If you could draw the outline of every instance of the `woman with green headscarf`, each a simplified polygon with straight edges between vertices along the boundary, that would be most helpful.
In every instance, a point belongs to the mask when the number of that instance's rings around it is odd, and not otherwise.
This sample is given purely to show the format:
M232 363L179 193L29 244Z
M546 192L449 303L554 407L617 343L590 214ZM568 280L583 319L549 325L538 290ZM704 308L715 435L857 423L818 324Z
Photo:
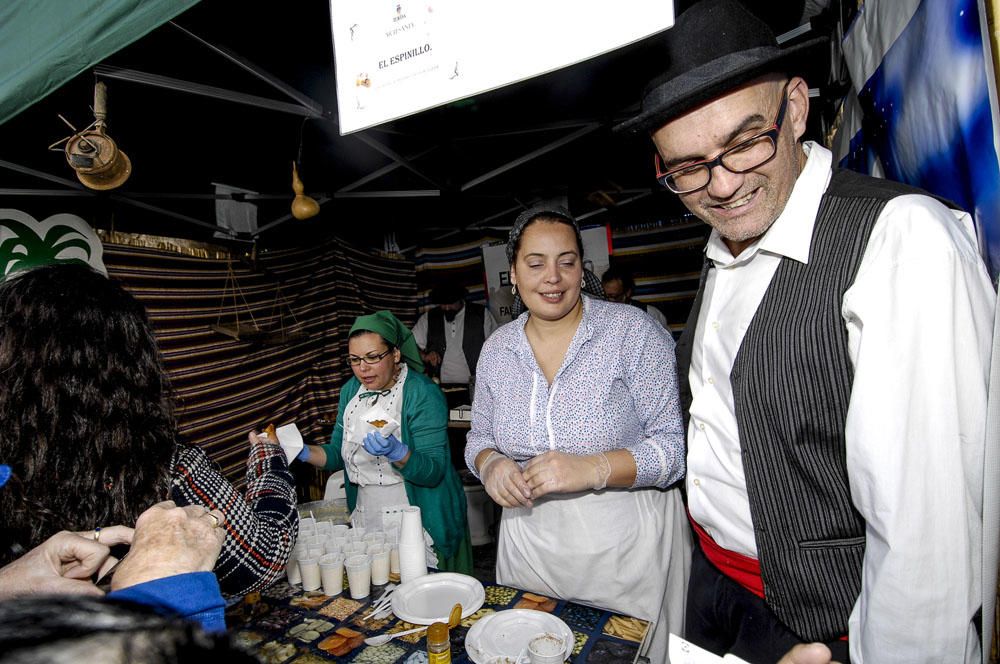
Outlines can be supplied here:
M406 504L420 507L424 528L432 540L438 569L469 574L473 569L464 490L450 459L447 431L447 406L441 390L424 375L419 350L410 330L388 310L357 318L349 333L347 361L354 374L341 389L336 422L329 445L307 445L297 458L327 470L344 469L348 508L364 507L367 515L380 514L387 507Z

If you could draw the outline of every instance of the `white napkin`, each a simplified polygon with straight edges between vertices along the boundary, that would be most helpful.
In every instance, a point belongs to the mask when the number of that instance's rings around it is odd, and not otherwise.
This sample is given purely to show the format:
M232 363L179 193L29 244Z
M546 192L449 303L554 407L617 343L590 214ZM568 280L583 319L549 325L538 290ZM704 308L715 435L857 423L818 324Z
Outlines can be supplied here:
M400 423L383 407L379 404L377 404L367 412L363 418L365 422L384 437L392 435L398 431L400 427ZM385 421L384 426L376 427L372 422L375 421Z
M303 448L304 444L302 436L294 422L280 427L277 427L275 431L280 445L285 453L286 459L289 464L294 460Z
M749 664L744 660L730 653L720 657L672 633L669 636L668 656L671 664L714 664L718 663L735 664Z

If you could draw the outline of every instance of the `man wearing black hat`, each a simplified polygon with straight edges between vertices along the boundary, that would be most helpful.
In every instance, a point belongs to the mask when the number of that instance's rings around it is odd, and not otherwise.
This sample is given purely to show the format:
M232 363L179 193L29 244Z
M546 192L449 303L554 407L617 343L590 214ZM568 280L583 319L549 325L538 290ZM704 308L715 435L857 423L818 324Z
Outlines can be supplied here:
M465 302L467 291L463 286L452 283L442 283L431 290L431 302L436 306L422 315L412 329L429 374L438 377L441 383L468 385L475 370L481 348L485 340L499 326L490 311L482 305Z
M656 177L712 229L700 288L677 353L688 425L687 490L690 514L699 544L692 566L686 618L686 637L717 653L731 652L751 662L773 662L798 642L825 642L841 662L973 662L982 656L977 619L984 595L981 569L985 410L995 294L979 255L971 218L918 190L832 168L831 152L816 143L802 142L809 105L807 82L794 74L815 44L779 49L770 30L734 0L705 0L682 14L667 34L669 70L646 88L639 114L620 128L650 134L656 147Z

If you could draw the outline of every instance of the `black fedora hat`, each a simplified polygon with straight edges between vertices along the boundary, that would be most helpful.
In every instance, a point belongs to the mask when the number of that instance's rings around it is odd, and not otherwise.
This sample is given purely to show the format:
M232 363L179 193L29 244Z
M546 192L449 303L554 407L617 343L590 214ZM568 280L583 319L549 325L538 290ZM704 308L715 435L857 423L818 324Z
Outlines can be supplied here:
M755 78L768 73L781 71L793 74L806 68L809 60L827 41L827 37L819 37L788 48L780 48L770 27L750 12L738 0L704 0L696 3L678 17L675 25L664 33L668 69L649 83L643 93L639 114L614 127L615 132L650 133L670 120Z

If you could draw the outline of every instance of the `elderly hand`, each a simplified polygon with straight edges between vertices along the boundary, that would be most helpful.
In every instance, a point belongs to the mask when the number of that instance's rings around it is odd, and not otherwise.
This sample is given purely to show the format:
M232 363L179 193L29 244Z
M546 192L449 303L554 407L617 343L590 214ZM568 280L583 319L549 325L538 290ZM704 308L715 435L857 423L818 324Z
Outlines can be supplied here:
M479 469L482 483L487 493L495 502L503 507L531 507L533 495L524 477L520 466L510 458L498 452L494 452L485 459Z
M390 462L398 462L405 458L409 451L409 447L393 435L385 437L376 431L372 431L365 436L363 442L363 446L366 451L373 456L385 456Z
M611 473L610 463L604 454L588 455L583 456L570 454L556 450L544 453L533 458L525 465L524 478L531 490L533 498L537 498L550 493L569 493L593 489L598 490L604 488Z
M137 520L131 549L112 578L112 590L117 590L148 581L189 572L212 571L225 539L224 516L218 509L210 511L199 505L178 507L171 501L163 501L143 512Z
M110 557L109 546L132 542L133 530L123 525L100 529L100 542L94 538L95 530L84 533L59 532L20 558L0 569L0 600L17 596L36 594L80 594L100 596L104 593L89 580L97 570L106 570L116 561Z
M779 660L778 664L838 664L831 661L832 655L828 647L820 643L812 643L808 644L800 644L795 646Z

